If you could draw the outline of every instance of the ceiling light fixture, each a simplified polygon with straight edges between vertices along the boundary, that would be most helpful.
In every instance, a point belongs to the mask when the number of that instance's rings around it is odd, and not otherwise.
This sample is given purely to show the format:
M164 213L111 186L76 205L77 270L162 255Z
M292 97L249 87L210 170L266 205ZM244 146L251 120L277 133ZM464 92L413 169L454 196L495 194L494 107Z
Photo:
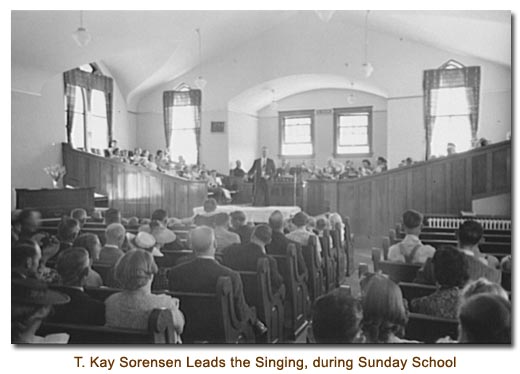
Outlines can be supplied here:
M316 15L317 14L321 21L328 23L331 19L336 11L334 10L315 10Z
M83 47L87 45L91 40L91 34L84 28L83 23L83 11L80 10L80 25L76 31L72 33L72 37L79 47Z
M368 61L368 19L370 11L368 10L366 11L365 22L365 48L364 63L362 64L364 72L365 77L368 78L373 74L374 68L372 64Z
M198 36L198 42L199 62L199 69L200 71L201 70L202 56L202 40L200 30L198 27L196 30L195 30ZM204 79L199 70L199 75L195 80L194 83L197 88L201 90L202 90L206 87L207 83L208 82Z

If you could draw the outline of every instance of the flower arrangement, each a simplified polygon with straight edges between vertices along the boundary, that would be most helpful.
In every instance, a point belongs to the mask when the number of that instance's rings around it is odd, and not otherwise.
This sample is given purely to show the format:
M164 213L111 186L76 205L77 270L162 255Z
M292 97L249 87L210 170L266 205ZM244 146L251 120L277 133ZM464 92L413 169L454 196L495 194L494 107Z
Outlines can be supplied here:
M53 182L53 187L56 188L58 187L58 183L60 179L64 176L66 172L66 168L62 165L56 164L57 165L49 166L44 168L45 173L51 177Z

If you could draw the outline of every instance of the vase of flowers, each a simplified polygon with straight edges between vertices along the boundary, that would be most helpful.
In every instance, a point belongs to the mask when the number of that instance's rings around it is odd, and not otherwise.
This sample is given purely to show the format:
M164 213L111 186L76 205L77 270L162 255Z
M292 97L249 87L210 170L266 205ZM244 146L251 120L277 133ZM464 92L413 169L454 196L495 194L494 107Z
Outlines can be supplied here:
M50 176L52 180L52 184L55 189L59 188L59 180L65 175L66 171L65 167L61 165L57 164L52 166L46 167L43 169L46 173L46 174Z

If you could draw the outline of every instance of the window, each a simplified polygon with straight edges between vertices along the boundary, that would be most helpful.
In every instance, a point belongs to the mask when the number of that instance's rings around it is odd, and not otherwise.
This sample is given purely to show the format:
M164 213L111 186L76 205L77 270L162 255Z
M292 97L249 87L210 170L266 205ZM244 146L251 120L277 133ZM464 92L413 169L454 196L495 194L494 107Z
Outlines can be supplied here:
M357 108L350 108L334 109L335 145L335 155L371 155L372 113L372 107L361 107Z
M477 140L478 132L480 81L481 71L479 66L466 67L456 60L449 60L437 69L425 70L423 74L424 102L424 118L426 141L426 159L433 155L440 156L448 154L448 143L453 143L457 152L468 151Z
M447 144L451 143L455 144L457 152L463 152L471 149L471 143L472 139L470 119L470 110L468 100L468 89L464 87L458 87L454 88L431 89L432 100L436 103L435 113L433 113L431 147L431 155L440 156L447 154Z
M180 155L185 159L188 164L197 164L198 160L197 134L198 126L194 114L194 106L176 106L172 111L172 118L173 128L170 143L171 155L175 161Z
M176 91L163 91L164 120L167 148L171 156L175 159L182 156L188 164L199 164L199 156L201 112L201 90L193 89L183 83Z
M313 143L314 139L314 111L308 111L280 112L279 116L280 126L280 152L281 156L297 156L312 156L314 153Z
M81 148L89 151L92 149L105 149L109 142L111 135L111 127L112 97L113 83L111 78L103 76L96 64L86 64L70 71L64 72L65 90L65 111L67 134L68 140L74 148Z

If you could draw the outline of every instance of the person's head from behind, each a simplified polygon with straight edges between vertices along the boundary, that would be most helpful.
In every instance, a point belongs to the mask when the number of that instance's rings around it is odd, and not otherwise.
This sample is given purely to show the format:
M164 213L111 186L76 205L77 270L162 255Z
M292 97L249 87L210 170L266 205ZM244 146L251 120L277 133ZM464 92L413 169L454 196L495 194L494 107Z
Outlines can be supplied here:
M329 228L329 221L324 217L318 217L316 220L316 231L317 229L320 233L321 232Z
M83 227L87 219L87 213L85 209L79 208L77 208L72 210L70 216L72 217L70 218L76 219L79 223L81 228Z
M11 329L12 343L30 343L32 338L44 319L49 315L52 305L65 304L71 300L67 295L48 289L48 285L41 281L34 279L11 279Z
M265 224L256 225L252 232L251 237L251 242L259 244L259 245L264 246L270 244L272 239L272 229L267 225Z
M483 234L483 230L482 225L478 222L474 220L467 220L460 225L457 233L458 237L459 247L462 248L468 247L472 247L476 245L481 241Z
M447 154L450 155L455 154L456 152L456 146L455 144L450 142L451 143L447 143Z
M307 221L306 228L309 231L314 231L312 230L316 229L316 219L313 217L309 217Z
M216 211L217 207L217 201L213 198L207 198L203 203L203 208L206 213L211 213Z
M421 231L423 220L423 216L420 212L411 209L404 212L402 218L402 222L406 233L418 236Z
M124 226L119 223L112 223L107 227L105 231L106 235L106 244L118 246L116 247L121 248L122 245L125 239L126 230L125 230Z
M445 246L436 250L432 260L436 282L443 288L454 288L452 287L462 288L466 283L469 278L468 271L468 265L464 253L451 246Z
M235 211L230 214L231 224L231 226L236 229L237 229L245 225L246 225L247 219L246 214L242 211Z
M236 168L239 169L241 168L241 164L242 165L240 160L236 160Z
M119 210L114 208L110 208L106 210L105 215L105 222L106 226L107 226L113 223L121 223L121 214Z
M474 295L462 303L459 313L459 343L499 344L511 344L511 305L509 301L500 296L487 293L483 293Z
M151 253L141 249L132 249L119 259L115 267L115 278L123 289L132 291L151 285L154 275L158 272L158 268Z
M335 344L352 343L359 337L363 314L360 302L355 298L350 295L350 292L342 288L337 288L331 292L318 298L315 302L312 309L312 331L316 343Z
M307 223L309 218L307 214L304 212L299 212L295 214L295 215L292 219L292 223L298 228L300 228L305 227Z
M215 237L213 229L209 227L205 226L200 226L195 228L190 231L190 244L192 249L197 256L208 256L213 257L215 253L216 246L215 245Z
M407 323L408 319L400 288L395 283L385 276L381 274L375 274L367 284L365 293L362 301L363 311L363 319L362 328L369 343L382 343L386 342L393 336L402 337Z
M214 218L214 223L215 227L217 227L227 229L229 225L229 221L230 219L228 214L224 212L220 213L217 213Z
M80 230L80 226L79 222L75 219L67 217L64 217L60 223L57 232L57 236L60 242L71 243L71 245L78 235Z
M57 260L56 269L61 279L63 285L79 287L83 285L84 280L88 275L90 264L89 259L89 255L86 249L78 247L72 247L60 253Z
M32 244L23 242L25 243L18 243L13 246L11 250L11 264L12 270L16 271L24 275L32 277L36 275L39 267L42 255L41 250L38 244L32 241Z
M30 235L36 233L40 225L41 221L41 215L39 211L33 210L22 210L19 214L17 218L18 224L19 222L21 234Z
M85 233L77 237L73 244L74 247L78 247L86 249L89 255L89 260L90 264L99 259L99 255L101 250L101 244L98 236L92 233Z
M462 289L461 295L461 301L462 303L467 300L471 297L475 295L484 293L498 295L506 300L510 300L507 293L502 286L496 283L492 282L485 278L482 277L478 279L470 282Z
M151 220L153 221L157 221L161 223L162 223L165 227L168 219L168 213L163 209L157 209L152 213Z
M268 222L273 232L283 232L284 220L283 214L278 210L274 210L269 217Z

